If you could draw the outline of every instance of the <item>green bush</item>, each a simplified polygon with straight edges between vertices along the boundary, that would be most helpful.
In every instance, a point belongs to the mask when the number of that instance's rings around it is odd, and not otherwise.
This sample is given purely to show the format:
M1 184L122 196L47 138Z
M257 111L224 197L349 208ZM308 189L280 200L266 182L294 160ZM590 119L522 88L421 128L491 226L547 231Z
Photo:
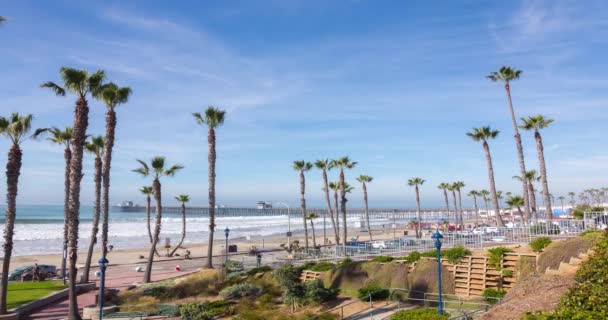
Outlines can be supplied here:
M409 264L416 262L421 259L421 255L418 251L414 251L408 254L408 255L404 257L404 260L406 260L406 262L411 263Z
M394 260L394 258L390 256L377 256L370 261L374 262L385 263L390 262Z
M259 267L251 269L246 272L247 275L251 276L261 273L269 272L273 270L272 267L268 266L261 266L263 267Z
M263 288L257 285L245 282L226 287L219 292L219 296L225 299L236 299L244 297L253 297L257 296L263 292Z
M322 281L319 279L311 281L304 283L305 301L307 303L321 303L333 300L338 296L339 290L337 289L325 288Z
M530 242L531 247L534 252L539 253L550 244L551 244L552 240L548 237L541 237L535 239Z
M450 314L445 312L443 315L438 315L437 309L431 308L419 308L413 309L400 311L394 314L389 318L392 320L446 320L450 318Z
M384 300L388 298L390 294L389 290L376 285L368 285L368 286L358 289L358 298L361 300L369 300L371 295L372 300Z
M198 302L184 304L179 306L179 312L181 319L194 320L210 320L224 313L227 307L231 305L231 303L226 301L217 301L213 302L198 303Z
M490 288L488 288L483 291L482 296L485 300L492 304L496 303L497 302L505 296L506 292L505 290L498 290Z
M143 295L146 296L156 297L160 297L164 296L168 292L168 288L165 286L152 286L154 287L145 288L143 291Z
M229 260L225 265L225 267L226 271L230 273L233 272L239 272L244 270L244 268L242 262L233 260Z
M428 251L421 253L421 257L429 257L436 258L437 256L437 251L435 250L430 250L432 251Z
M298 267L301 270L308 270L318 272L322 272L334 269L336 265L330 262L320 262L316 263L312 262L308 262Z
M511 270L503 269L502 272L503 277L512 277L513 275L513 271Z
M343 259L336 265L341 266L347 265L354 262L351 258L350 258L347 257Z
M446 260L453 264L457 264L458 263L466 256L467 256L471 255L471 251L467 249L462 246L456 246L454 247L446 250L442 250L441 254L443 259L444 256Z
M488 249L488 265L497 270L501 270L502 269L501 265L502 259L505 253L509 253L514 251L513 250L505 247L494 247L496 248L492 248Z

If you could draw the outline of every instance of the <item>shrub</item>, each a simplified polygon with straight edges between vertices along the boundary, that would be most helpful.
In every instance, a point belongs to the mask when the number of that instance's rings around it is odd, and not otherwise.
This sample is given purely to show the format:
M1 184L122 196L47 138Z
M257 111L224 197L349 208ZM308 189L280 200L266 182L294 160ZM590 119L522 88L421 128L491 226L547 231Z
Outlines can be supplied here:
M437 309L431 308L416 308L418 309L413 309L400 311L394 314L389 318L392 320L445 320L449 319L450 315L449 313L445 313L442 315L438 315Z
M251 276L255 275L259 273L263 273L267 272L272 271L272 267L268 266L261 266L263 267L259 267L251 269L246 272L247 275Z
M369 300L371 294L371 299L374 300L383 300L388 298L390 294L389 290L376 285L368 285L368 286L358 289L358 298L361 300Z
M454 247L446 250L442 250L441 255L446 258L445 259L449 261L450 263L455 264L459 263L465 256L467 256L471 255L471 251L467 249L462 246L456 246Z
M512 277L513 275L513 271L511 270L503 269L502 272L503 277Z
M550 244L551 244L552 240L548 237L541 237L535 239L530 242L531 247L534 252L539 253Z
M421 259L421 254L417 251L413 251L405 257L405 259L408 263L412 263L416 262Z
M389 256L378 256L374 258L370 261L375 262L384 263L393 261L394 259L393 257Z
M488 288L483 291L482 296L488 302L493 304L497 302L505 296L506 292L506 291L502 290L498 290L490 288Z
M305 299L305 303L321 303L329 301L334 300L338 294L339 290L337 289L325 288L322 281L319 279L311 281L304 283Z
M334 269L336 265L330 262L320 262L311 267L309 270L313 271L320 272L328 271Z
M506 253L512 252L514 251L510 249L505 247L494 247L496 248L492 248L488 249L489 258L488 261L489 266L497 270L501 270L502 269L501 264L503 256Z
M168 288L165 286L155 286L153 287L145 288L143 291L143 295L146 296L157 297L161 297L167 294Z
M230 260L226 262L225 267L226 271L230 273L232 272L236 272L243 271L244 269L242 262L233 260Z
M182 319L195 320L210 320L219 315L223 314L226 308L232 304L226 301L217 301L213 302L198 303L198 302L184 304L179 306L179 313Z
M220 296L225 299L236 299L244 297L253 297L258 295L262 293L263 288L259 286L244 282L246 283L241 283L230 286L223 289L219 292Z
M430 257L435 258L437 255L437 251L435 250L431 250L429 251L428 251L421 253L421 257Z
M341 266L347 265L349 264L353 262L354 261L350 258L347 257L343 259L336 265Z

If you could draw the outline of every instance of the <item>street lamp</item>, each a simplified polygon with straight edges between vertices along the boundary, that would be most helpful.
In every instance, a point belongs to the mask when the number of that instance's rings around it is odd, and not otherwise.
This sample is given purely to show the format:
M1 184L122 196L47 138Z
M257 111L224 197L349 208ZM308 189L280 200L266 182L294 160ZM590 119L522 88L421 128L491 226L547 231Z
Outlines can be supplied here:
M225 233L225 249L226 247L225 256L225 265L227 265L228 259L228 239L230 231L230 230L227 226L224 231Z
M288 230L286 235L287 237L287 246L289 249L290 245L291 239L292 234L290 226L290 207L288 204L281 202L276 202L277 205L282 205L286 207L287 209L288 226Z
M107 257L103 257L98 261L101 273L100 285L99 302L99 320L103 319L104 294L105 286L105 272L109 263L109 261L105 258Z
M438 284L439 306L438 313L439 315L443 315L442 293L441 280L442 279L441 274L441 254L440 250L442 245L441 240L443 237L439 230L437 229L435 233L432 235L432 239L434 239L436 243L434 243L437 250L437 254L438 276Z

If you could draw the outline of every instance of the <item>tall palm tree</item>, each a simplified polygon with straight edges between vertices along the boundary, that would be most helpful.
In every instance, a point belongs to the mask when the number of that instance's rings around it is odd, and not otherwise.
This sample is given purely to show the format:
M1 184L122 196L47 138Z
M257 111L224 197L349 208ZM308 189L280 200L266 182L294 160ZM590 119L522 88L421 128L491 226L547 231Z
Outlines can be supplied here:
M31 114L23 116L17 113L13 113L6 118L0 116L0 136L6 136L12 145L9 150L6 168L6 181L7 185L4 239L4 255L2 263L2 273L0 285L0 314L6 314L7 310L7 295L8 277L13 245L14 226L16 217L16 200L18 192L18 181L22 164L22 156L21 143L28 139L33 116Z
M500 205L502 201L503 197L502 194L503 192L499 190L496 192L497 196L499 205L499 211L500 209Z
M314 162L315 167L320 170L321 170L322 174L323 184L323 189L329 216L330 216L331 221L334 232L334 237L337 245L340 241L339 231L337 227L336 220L338 217L338 212L336 211L334 216L331 205L328 182L327 170L329 170L329 159L321 159Z
M563 196L559 196L558 199L560 200L561 204L562 214L564 214L565 213L564 208L564 203L565 197Z
M474 208L476 215L476 225L480 224L479 223L479 214L477 202L477 197L481 195L480 194L479 191L473 190L471 190L467 195L471 197L473 197L474 203Z
M372 242L372 235L370 221L369 217L368 202L368 197L366 183L370 183L373 181L373 177L365 175L359 175L361 176L357 177L357 181L361 182L362 183L362 187L364 198L364 205L366 221L368 232L370 242L371 240Z
M492 72L485 78L487 78L494 82L503 82L506 93L511 117L518 156L520 171L520 175L523 179L525 176L526 170L522 143L518 128L511 97L510 82L518 79L523 72L512 67L502 66L498 72ZM526 216L530 216L530 212L528 200L528 188L526 182L522 181L522 186L524 202L524 209Z
M330 162L330 168L339 168L340 170L339 178L340 188L340 195L341 199L340 204L342 214L343 226L343 240L345 244L348 237L347 233L347 225L346 206L347 200L346 195L347 191L345 179L344 169L352 169L356 166L357 162L352 162L348 156L344 156Z
M293 161L293 166L292 166L295 171L299 172L300 184L300 191L301 199L300 197L303 221L305 241L305 246L307 249L309 248L308 237L307 220L306 222L307 216L306 210L305 187L305 173L311 169L313 165L309 162L303 160Z
M338 202L338 193L340 189L340 185L338 181L334 182L329 182L328 187L333 191L334 205L334 211L336 215L336 229L338 233L339 234L340 230L340 221L338 211L339 213ZM340 239L338 234L337 239ZM337 244L339 244L338 241Z
M521 206L523 206L524 202L523 198L520 196L512 196L507 199L507 204L512 208L516 208L522 220L522 223L525 224L527 223L526 219L521 209Z
M442 190L443 192L446 207L447 213L447 217L449 221L450 211L448 197L447 191L449 188L449 184L444 182L443 182L438 185L438 189Z
M85 147L86 151L95 156L94 163L94 201L93 212L92 227L83 275L81 279L81 283L87 283L89 280L89 276L93 252L95 245L97 242L97 236L99 225L100 212L101 192L102 168L102 158L104 151L104 144L105 140L103 136L96 136L89 139L91 140L86 142Z
M461 193L462 188L466 187L463 181L457 181L455 182L454 183L454 187L458 194L459 218L458 216L459 223L461 226L464 225L463 216Z
M141 160L136 160L142 166L132 171L146 177L151 176L153 179L152 185L155 201L155 227L153 237L153 241L149 252L148 259L144 276L144 282L148 284L151 280L152 267L154 255L159 238L161 228L162 214L161 187L160 178L165 176L170 177L174 176L177 171L183 169L182 165L165 166L165 157L157 156L151 159L150 165Z
M110 82L101 87L97 97L106 107L106 128L104 150L103 157L102 182L103 186L102 205L102 235L101 237L102 257L107 257L108 239L109 215L109 200L110 174L113 148L115 139L115 131L117 122L116 113L116 107L127 102L132 92L131 88L127 87L120 87L115 84Z
M185 204L190 201L189 200L189 196L187 195L182 195L184 194L175 197L175 199L179 202L181 203L182 228L182 233L181 238L179 242L171 252L169 255L171 258L175 253L181 246L185 238L186 234L186 208Z
M415 189L416 199L417 217L418 223L415 225L416 229L416 237L419 238L421 237L421 233L420 231L422 222L420 205L419 186L421 186L425 181L424 179L417 177L413 177L408 180L408 184L409 186L413 186Z
M497 194L496 190L492 160L489 147L488 140L496 138L499 132L498 130L493 130L488 126L484 127L478 128L473 128L473 131L466 134L470 137L475 141L482 142L488 168L488 172L490 187L490 191L497 221L501 227L505 227L504 221L502 219L500 212Z
M484 190L480 190L479 193L482 198L483 199L486 212L487 215L489 207L488 203L489 201L488 195L490 195L490 193L488 190L482 189Z
M525 176L526 182L528 186L528 194L530 199L529 203L531 208L532 214L534 215L534 219L536 222L538 217L537 210L537 206L535 190L534 185L534 181L538 181L540 179L538 175L536 170L528 170ZM521 176L513 176L513 179L521 181ZM529 216L525 218L529 221L531 217Z
M456 224L458 224L458 209L456 195L456 185L453 183L449 184L448 185L448 191L450 191L452 193L454 210L454 219Z
M37 136L45 132L49 132L51 136L46 139L55 144L61 145L64 149L64 158L65 162L64 175L64 217L63 240L63 247L64 251L67 251L68 235L68 214L69 200L70 178L70 163L72 154L71 147L72 127L67 127L63 130L56 127L40 129L37 133ZM62 279L65 279L66 271L65 259L62 259L61 274Z
M305 215L306 219L308 219L310 222L312 234L313 249L317 247L316 242L316 238L313 220L319 217L315 212L310 212Z
M546 205L547 218L551 221L553 217L547 178L547 174L544 156L544 149L541 135L540 134L540 130L548 127L554 120L552 119L546 118L542 115L538 115L534 116L531 116L527 118L521 118L523 124L519 127L528 131L532 130L534 132L537 148L539 162L541 183L543 190L543 194Z
M80 194L81 180L83 175L82 170L82 164L84 149L84 145L87 134L89 108L87 98L90 95L97 96L104 80L104 72L100 70L92 74L85 70L62 67L60 70L61 79L63 83L63 87L53 82L42 83L41 87L51 89L56 95L65 96L67 90L77 97L74 112L74 118L72 128L72 156L70 162L70 186L68 213L69 217L68 230L68 254L70 265L69 272L69 297L68 320L80 320L77 299L77 290L76 286L77 278L77 268L78 232L80 212Z
M570 197L570 204L574 210L575 202L575 198L574 198L576 194L573 192L568 192L568 196Z
M203 115L199 113L193 113L193 115L199 125L206 125L208 128L208 181L209 219L209 235L206 268L213 268L212 262L214 233L215 227L215 205L216 201L215 188L215 182L216 176L215 172L216 166L216 138L215 129L222 125L225 119L225 111L210 105L205 111Z

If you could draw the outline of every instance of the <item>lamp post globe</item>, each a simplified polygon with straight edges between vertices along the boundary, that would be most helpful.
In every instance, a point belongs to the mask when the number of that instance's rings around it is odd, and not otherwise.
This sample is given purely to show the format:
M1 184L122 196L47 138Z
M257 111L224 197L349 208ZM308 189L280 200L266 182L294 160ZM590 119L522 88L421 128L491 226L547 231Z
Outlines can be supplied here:
M437 265L438 271L437 269L438 275L438 313L439 315L443 315L442 291L442 287L441 284L442 280L441 273L441 250L443 235L439 232L438 228L435 233L432 235L432 239L436 240L435 241L434 243L437 250Z

